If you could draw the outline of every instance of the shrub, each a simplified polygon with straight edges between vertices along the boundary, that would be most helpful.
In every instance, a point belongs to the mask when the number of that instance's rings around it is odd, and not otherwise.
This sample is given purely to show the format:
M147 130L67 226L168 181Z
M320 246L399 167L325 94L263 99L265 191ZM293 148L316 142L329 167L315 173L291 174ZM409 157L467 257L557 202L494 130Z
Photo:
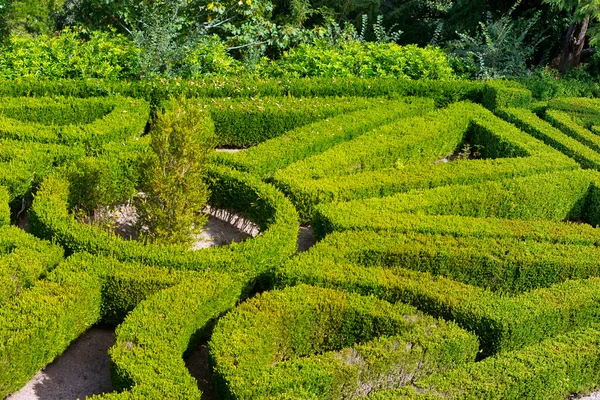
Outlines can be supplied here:
M345 226L352 226L357 223L368 228L368 221L381 221L377 214L407 213L425 215L457 215L471 217L489 217L532 220L539 219L547 219L555 221L572 220L587 220L595 226L599 221L595 211L597 198L592 198L593 188L598 185L596 172L576 170L575 171L557 172L518 178L467 185L452 185L424 191L415 190L386 197L320 205L315 220L315 230L320 237L330 232L338 230L346 230Z
M171 110L159 112L153 120L150 130L152 152L148 152L147 157L143 165L143 173L141 190L143 191L136 206L140 235L143 240L154 242L188 244L192 243L193 235L201 230L208 217L202 211L208 203L209 192L204 180L206 158L214 146L214 126L208 112L200 106L188 100L171 100Z
M433 47L420 48L415 45L400 46L394 43L371 43L347 42L337 48L322 44L311 45L303 44L286 52L283 57L274 64L269 72L270 75L279 76L308 77L358 77L362 78L381 77L392 77L402 79L421 79L448 80L454 77L453 72L445 55L441 49Z
M295 209L283 195L273 187L262 182L258 177L222 167L211 167L207 171L206 181L209 185L211 194L209 204L217 208L227 208L234 211L245 212L249 219L257 223L262 231L261 235L244 243L198 251L190 251L188 247L177 244L144 244L138 241L127 241L103 231L97 227L78 223L69 210L70 186L68 180L54 176L45 179L36 194L30 216L30 228L37 236L55 240L71 252L85 252L108 255L122 261L138 262L175 269L229 271L248 274L255 277L265 273L278 265L296 250L296 243L298 232L298 218Z
M584 144L555 128L549 123L539 118L534 114L528 110L512 108L498 110L498 114L502 117L536 138L557 149L578 162L583 168L600 169L600 154Z
M479 345L473 336L450 323L435 320L418 312L412 307L400 303L392 304L370 297L301 285L296 287L263 294L243 304L218 322L210 343L210 354L215 366L215 371L222 385L222 397L239 399L270 398L287 394L299 398L317 398L330 399L359 397L365 392L407 384L413 378L427 375L434 371L444 370L474 359Z
M211 100L207 105L215 125L215 130L220 145L243 147L253 146L271 138L279 137L287 131L319 120L358 110L371 108L374 103L371 99L361 98L336 97L326 98L298 98L288 96L284 97L259 97L248 99L234 99L224 98Z
M594 322L600 313L596 299L600 291L600 280L596 278L568 281L514 296L503 295L445 277L446 271L438 271L438 275L399 267L385 266L387 254L404 235L398 234L363 232L344 232L331 234L308 251L290 260L279 270L274 280L276 287L280 288L301 283L370 295L393 303L400 301L413 305L423 312L436 317L454 321L463 328L476 334L481 342L482 355L486 356L508 350L518 349L551 336L588 326ZM550 225L553 229L553 237L543 237L547 232L547 226L532 227L528 224L506 225L501 220L486 220L479 218L466 218L463 222L462 234L472 242L471 252L477 254L479 237L485 227L495 226L496 236L537 240L541 246L546 240L549 248L561 240L563 230L558 224ZM598 233L582 230L586 236L588 251L595 251L595 243L598 239ZM443 230L446 226L432 224L420 226L421 217L415 223L414 230L431 228L433 232ZM578 238L577 231L582 228L565 226L564 230L572 238ZM574 253L564 254L562 261L564 266L569 266L570 256L576 256L576 249ZM546 272L542 269L538 277L546 277ZM467 269L471 264L465 263L463 267ZM453 255L449 254L446 259L452 259Z
M441 186L454 183L471 183L556 170L577 168L577 163L498 118L480 106L463 102L421 117L404 119L380 128L321 153L304 159L276 172L273 180L290 198L299 210L302 220L308 221L317 204L336 200L340 201L388 195L413 189ZM434 161L456 149L465 140L482 147L481 154L484 159L433 164L410 162L410 157L422 157ZM446 151L437 151L435 146ZM369 140L375 143L364 144ZM246 156L238 156L231 159L241 158ZM361 164L362 168L352 167ZM385 162L378 162L382 157Z
M9 38L9 43L0 55L0 77L7 79L29 78L36 79L77 79L96 78L114 80L135 77L135 62L137 52L132 43L123 36L118 34L98 31L91 32L87 40L81 39L82 32L66 29L55 37L44 34L37 37L22 35L14 35Z
M0 115L0 137L33 142L78 145L84 148L89 155L93 155L100 151L103 145L108 142L123 140L133 137L139 137L143 134L149 113L149 104L143 100L138 100L129 98L111 97L110 98L77 100L67 100L65 105L61 105L61 99L56 101L26 98L6 100L13 106L4 111L4 115ZM85 110L91 115L103 116L90 121L80 118L78 112L65 113L63 109L71 104L77 109ZM46 125L42 122L56 122L65 124L51 125ZM42 121L30 121L34 118L40 118ZM82 123L73 124L78 118ZM103 115L109 108L111 111ZM95 107L97 111L91 112Z
M279 169L287 166L310 156L329 149L345 141L353 139L373 129L399 119L432 111L434 107L433 100L427 99L406 98L398 101L369 99L369 108L362 110L340 115L287 131L284 135L264 142L243 152L228 155L220 154L214 158L218 161L264 177L269 177Z

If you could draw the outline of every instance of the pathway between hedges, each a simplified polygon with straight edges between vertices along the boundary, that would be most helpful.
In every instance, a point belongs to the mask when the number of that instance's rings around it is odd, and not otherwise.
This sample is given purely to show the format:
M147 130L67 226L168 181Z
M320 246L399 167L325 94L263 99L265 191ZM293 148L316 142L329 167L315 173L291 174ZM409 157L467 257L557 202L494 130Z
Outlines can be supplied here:
M76 340L63 354L33 377L20 391L8 397L7 400L74 400L97 394L112 392L113 388L111 384L108 351L114 342L114 329L103 327L93 327ZM220 245L243 240L251 236L253 232L243 232L253 226L238 218L232 218L232 214L215 211L211 216L198 248L210 247L210 245ZM202 400L218 400L212 386L212 371L208 363L208 353L207 342L201 342L185 361L190 373L198 382L198 387L203 393ZM300 227L298 242L298 252L307 251L316 241L310 227ZM27 218L24 218L19 227L27 230Z

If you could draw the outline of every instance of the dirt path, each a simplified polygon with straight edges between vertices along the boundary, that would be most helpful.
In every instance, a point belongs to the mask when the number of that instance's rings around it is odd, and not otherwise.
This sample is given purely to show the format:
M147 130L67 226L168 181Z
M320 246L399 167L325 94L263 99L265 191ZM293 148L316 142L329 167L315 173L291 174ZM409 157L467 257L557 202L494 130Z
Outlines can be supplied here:
M62 355L40 372L24 387L18 392L8 397L7 400L74 400L94 394L109 392L113 390L110 379L108 350L114 342L114 331L109 329L93 327L76 340Z

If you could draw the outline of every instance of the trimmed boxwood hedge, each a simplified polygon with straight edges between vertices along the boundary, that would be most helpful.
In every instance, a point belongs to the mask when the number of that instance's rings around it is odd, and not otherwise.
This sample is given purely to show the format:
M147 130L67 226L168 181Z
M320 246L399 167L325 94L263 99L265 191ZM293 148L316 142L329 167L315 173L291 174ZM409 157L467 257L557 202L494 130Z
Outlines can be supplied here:
M600 356L600 325L594 324L588 328L549 339L521 350L499 355L476 363L469 364L441 374L436 374L415 383L420 392L430 393L440 398L467 399L552 399L561 400L566 398L571 394L595 389L600 379L598 360ZM396 398L395 396L375 398Z
M114 386L118 393L113 393L94 397L105 399L201 399L201 394L196 381L189 373L182 356L198 340L198 331L206 330L211 321L233 308L241 296L242 283L234 278L212 272L205 276L191 277L172 287L159 292L138 304L116 331L116 342L109 352Z
M80 125L89 124L104 117L114 109L118 100L114 99L99 98L77 99L79 98L57 97L28 98L18 97L4 97L0 99L0 116L12 119L25 123L32 123L46 125Z
M571 118L566 112L555 110L547 110L545 113L545 119L558 129L582 143L597 152L600 152L600 137L586 129Z
M36 238L20 229L9 226L1 226L0 231L0 305L6 304L11 299L30 286L44 274L51 270L63 259L64 251L61 247Z
M247 99L237 99L225 98L204 100L209 110L215 126L215 133L218 138L218 144L222 146L248 147L282 135L288 131L319 120L350 112L372 107L377 104L376 100L357 97L304 98L286 97L258 97Z
M553 126L548 122L541 119L530 111L524 109L509 108L505 109L501 109L497 111L500 116L536 138L557 149L578 162L584 168L600 170L600 154L581 142L569 136Z
M381 300L344 292L301 285L281 291L267 292L244 303L217 323L209 345L210 356L221 385L221 398L252 399L264 399L288 393L297 398L311 398L330 399L362 397L371 390L401 386L435 371L442 371L475 359L478 349L478 343L475 337L451 323L446 323L420 313L413 307L399 303L393 305Z
M100 118L95 119L87 123L67 124L69 115L64 122L64 101L58 101L53 104L54 100L50 99L36 99L20 98L12 101L18 101L20 108L7 109L6 114L0 115L0 137L17 140L74 145L83 145L89 153L94 153L106 142L117 140L122 140L128 137L142 135L149 116L149 104L143 100L117 97L112 97L104 99L90 99L91 103L87 108L98 107L103 113L108 107L113 110ZM62 121L66 124L50 125L44 124L49 121ZM24 119L23 115L29 115L27 122L18 119ZM36 113L31 113L30 108L38 109ZM31 119L42 118L40 123ZM43 104L50 102L51 106L43 106ZM16 118L11 118L13 114Z
M589 328L545 340L522 350L507 353L476 363L472 363L441 374L433 374L425 379L416 381L412 387L377 392L365 398L372 400L403 399L417 399L428 400L444 398L477 400L475 399L553 399L560 400L571 397L573 393L589 392L595 389L600 378L598 373L597 362L600 352L600 326L595 324Z
M421 115L434 109L433 100L420 98L404 98L396 101L384 100L370 100L370 108L333 117L285 132L282 136L272 139L239 153L217 153L215 159L219 162L231 165L238 169L260 175L263 179L270 177L274 172L295 162L333 147L345 141L350 140L378 127L398 119L416 115Z
M395 243L403 235L371 232L344 232L330 235L308 251L293 258L281 268L273 279L276 287L281 288L302 283L323 287L341 289L366 295L372 295L392 303L400 301L413 305L423 312L436 317L455 321L463 328L476 334L481 342L482 356L520 348L557 334L588 326L596 321L600 313L600 308L597 299L600 294L600 278L595 277L584 280L571 280L513 296L497 293L478 287L462 283L444 276L397 267L385 267L386 251L394 249Z
M386 169L356 173L350 175L330 177L325 174L320 174L314 179L313 169L327 165L328 169L341 168L349 162L342 161L347 155L353 142L348 142L345 147L334 148L318 156L308 158L275 173L276 184L285 192L298 208L303 221L308 221L318 203L383 196L418 188L426 188L458 183L465 184L558 170L577 169L577 164L562 154L496 117L482 107L470 104L463 104L452 108L445 113L439 111L428 117L433 121L443 125L452 118L470 121L468 127L462 134L471 144L482 146L480 152L485 159L432 164L421 164L413 163L403 164L392 169ZM438 135L440 127L433 123L427 129ZM354 143L359 151L365 151L358 143ZM415 134L415 140L419 140L419 135Z
M244 271L255 276L279 264L296 251L296 240L298 232L298 222L296 210L279 191L254 176L222 167L212 167L208 170L207 181L211 190L210 205L216 208L225 208L244 213L261 228L262 234L251 240L242 243L200 251L191 251L179 245L146 245L137 241L127 241L106 232L95 226L78 223L69 211L69 200L70 190L68 181L57 177L51 177L44 181L36 194L31 211L30 222L31 231L38 236L54 240L71 252L85 251L95 254L110 255L122 261L141 262L150 265L163 266L178 269Z
M470 217L491 217L528 220L543 219L556 221L573 220L584 220L596 226L599 222L597 189L600 182L600 175L594 171L573 170L575 171L559 172L482 183L471 185L454 185L426 190L415 190L386 197L320 205L317 209L314 221L314 229L318 238L337 230L347 230L349 226L363 225L368 228L368 220L381 221L382 214L410 213L420 215L454 215Z
M227 77L197 80L170 80L164 79L149 81L122 81L114 82L90 79L80 80L47 81L35 80L14 80L0 82L0 96L57 96L90 97L116 95L153 100L167 99L172 96L220 98L229 97L282 96L307 97L354 96L358 97L413 96L434 98L438 104L444 105L463 100L481 102L485 83L469 81L439 81L417 80L341 78L293 78L265 79Z
M121 324L117 332L117 342L111 351L111 366L118 389L127 391L106 395L109 397L145 399L180 398L201 398L195 382L183 364L182 355L189 346L197 342L196 332L207 327L208 322L233 307L247 291L251 282L247 277L209 272L180 271L135 264L120 263L112 259L81 253L69 258L49 273L45 279L38 281L5 304L0 310L0 355L4 361L0 365L0 394L5 395L17 390L39 370L63 352L70 343L95 323Z

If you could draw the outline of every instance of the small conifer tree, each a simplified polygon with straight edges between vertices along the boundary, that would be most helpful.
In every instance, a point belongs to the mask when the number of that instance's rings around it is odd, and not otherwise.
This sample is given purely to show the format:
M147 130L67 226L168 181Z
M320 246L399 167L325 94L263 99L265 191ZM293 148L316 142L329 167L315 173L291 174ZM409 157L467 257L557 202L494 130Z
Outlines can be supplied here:
M139 238L147 242L154 242L168 244L191 244L194 234L199 233L207 219L206 215L201 212L208 202L209 190L204 180L206 159L216 143L213 123L208 110L191 100L181 99L172 99L170 108L165 111L159 111L153 120L150 129L152 151L148 152L143 164L143 181L141 188L143 192L137 204Z

